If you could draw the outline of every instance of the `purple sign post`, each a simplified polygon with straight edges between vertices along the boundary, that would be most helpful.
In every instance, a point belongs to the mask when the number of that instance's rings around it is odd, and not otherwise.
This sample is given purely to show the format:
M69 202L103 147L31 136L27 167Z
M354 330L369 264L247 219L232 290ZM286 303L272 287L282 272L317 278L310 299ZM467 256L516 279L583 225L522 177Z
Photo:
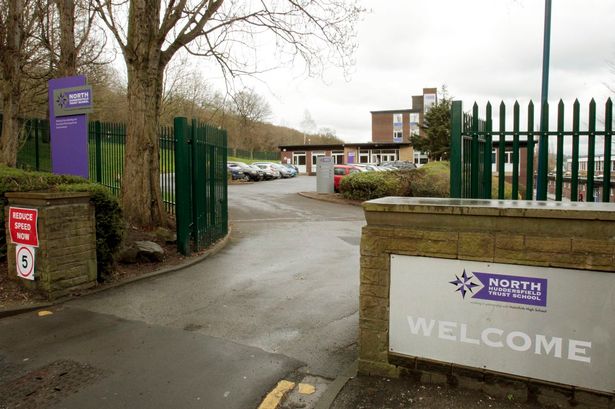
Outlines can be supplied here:
M88 133L87 114L92 106L92 97L91 88L86 85L86 80L84 76L77 76L53 79L49 81L49 102L52 172L56 174L67 174L80 176L88 178Z

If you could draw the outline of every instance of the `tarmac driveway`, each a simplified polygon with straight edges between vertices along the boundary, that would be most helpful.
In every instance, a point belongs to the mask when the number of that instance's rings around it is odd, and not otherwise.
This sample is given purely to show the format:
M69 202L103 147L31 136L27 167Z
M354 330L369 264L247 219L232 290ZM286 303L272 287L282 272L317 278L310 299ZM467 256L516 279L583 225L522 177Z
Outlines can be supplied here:
M359 268L359 237L364 221L362 208L316 201L298 196L297 192L315 190L315 177L305 177L229 187L229 206L233 232L231 241L224 250L200 264L178 272L139 282L65 304L50 317L18 316L0 321L0 366L11 370L13 374L24 374L58 360L89 365L101 372L91 382L60 402L62 407L165 407L170 402L182 402L178 407L253 408L278 380L292 372L332 378L356 359L357 347ZM85 400L95 398L98 404L84 405Z

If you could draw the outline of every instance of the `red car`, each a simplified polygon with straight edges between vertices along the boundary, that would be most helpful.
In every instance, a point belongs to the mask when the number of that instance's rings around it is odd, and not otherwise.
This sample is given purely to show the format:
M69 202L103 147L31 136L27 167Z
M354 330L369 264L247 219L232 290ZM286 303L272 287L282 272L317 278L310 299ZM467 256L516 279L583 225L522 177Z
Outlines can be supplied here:
M354 173L358 173L363 171L361 169L352 165L334 165L334 188L335 192L339 192L339 189L341 181L345 176Z

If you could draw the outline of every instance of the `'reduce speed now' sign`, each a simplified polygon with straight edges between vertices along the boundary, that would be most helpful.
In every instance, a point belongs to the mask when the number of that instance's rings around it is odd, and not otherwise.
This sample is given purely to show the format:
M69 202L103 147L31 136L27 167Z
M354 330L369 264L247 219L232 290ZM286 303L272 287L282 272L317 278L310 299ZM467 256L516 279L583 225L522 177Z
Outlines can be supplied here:
M615 274L591 271L537 267L433 258L391 255L390 323L390 351L397 354L424 358L581 387L611 393L615 391L615 292Z
M9 207L9 229L11 241L16 245L16 259L17 275L22 278L29 280L34 280L35 253L35 249L39 244L37 226L38 210L18 207Z

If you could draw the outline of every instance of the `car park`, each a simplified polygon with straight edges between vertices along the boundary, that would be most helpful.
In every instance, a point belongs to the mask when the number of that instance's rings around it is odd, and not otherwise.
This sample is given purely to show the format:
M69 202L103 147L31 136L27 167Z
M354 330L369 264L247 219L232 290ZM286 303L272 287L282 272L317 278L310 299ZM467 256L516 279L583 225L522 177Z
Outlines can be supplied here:
M334 188L335 192L339 192L339 189L341 181L344 177L350 174L362 172L363 170L356 166L352 165L334 165Z

